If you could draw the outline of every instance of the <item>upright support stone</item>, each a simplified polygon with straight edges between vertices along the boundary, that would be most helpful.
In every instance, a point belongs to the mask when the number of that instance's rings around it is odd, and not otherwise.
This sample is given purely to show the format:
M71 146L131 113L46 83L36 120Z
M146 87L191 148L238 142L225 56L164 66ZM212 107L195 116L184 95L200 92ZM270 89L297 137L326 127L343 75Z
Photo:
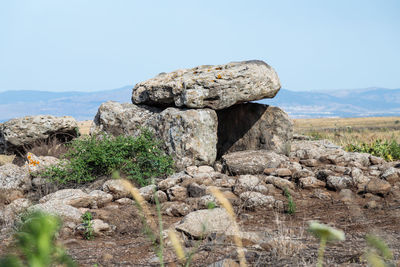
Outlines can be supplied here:
M221 110L217 110L218 122L218 143L217 148L218 154L218 158L225 154L237 151L252 150L271 150L282 154L286 154L290 153L290 144L293 133L293 124L286 113L279 108L255 103L248 103L244 104L240 104Z
M126 104L120 104L116 102L109 101L101 105L95 118L93 126L91 130L91 134L102 132L114 135L124 135L137 136L140 132L141 127L148 128L154 132L156 136L162 140L169 155L173 157L176 167L181 170L188 166L195 165L212 165L216 159L217 129L218 122L216 112L210 109L182 109L172 108L160 109L142 105Z

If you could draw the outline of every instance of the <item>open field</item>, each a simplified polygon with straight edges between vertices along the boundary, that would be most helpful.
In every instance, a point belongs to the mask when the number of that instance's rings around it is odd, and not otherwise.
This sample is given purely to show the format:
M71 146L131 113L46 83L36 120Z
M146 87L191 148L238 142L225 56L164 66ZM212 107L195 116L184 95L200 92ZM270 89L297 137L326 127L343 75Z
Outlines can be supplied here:
M318 139L328 139L339 145L344 146L348 144L358 144L363 142L368 143L372 142L378 139L391 141L394 140L398 143L400 142L400 117L369 117L365 118L329 118L307 119L294 119L294 132L297 134L302 134L311 136Z

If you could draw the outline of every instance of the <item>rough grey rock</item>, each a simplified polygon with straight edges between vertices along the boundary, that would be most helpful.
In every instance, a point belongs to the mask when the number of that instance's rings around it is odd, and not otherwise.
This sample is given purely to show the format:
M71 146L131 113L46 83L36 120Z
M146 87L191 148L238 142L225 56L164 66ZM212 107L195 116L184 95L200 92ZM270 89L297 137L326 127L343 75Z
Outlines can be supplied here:
M7 225L12 224L18 215L20 213L27 209L31 204L31 203L28 199L22 198L20 198L15 200L8 205L3 208L4 209L0 209L0 225L4 224Z
M249 208L262 207L267 207L271 208L273 207L275 202L275 198L272 196L267 196L261 193L257 192L251 192L247 191L240 194L240 200L241 198L244 202L245 207Z
M197 170L200 173L210 173L214 172L214 168L210 166L204 165L200 166L199 166Z
M205 195L206 193L206 188L205 186L201 186L196 183L190 183L187 188L187 192L189 197L201 197Z
M227 258L227 259L220 260L209 265L206 267L238 267L240 266L237 262L232 259Z
M166 202L161 205L161 209L162 213L172 217L178 217L187 215L192 210L190 206L185 203L179 202Z
M132 104L122 104L115 102L109 101L100 106L91 129L91 134L95 134L103 131L109 134L116 135L125 135L136 136L140 133L140 129L144 127L153 131L157 137L163 141L167 153L172 156L178 169L183 169L188 166L205 164L212 165L216 159L217 153L216 149L217 141L217 126L218 122L216 112L210 109L203 109L199 110L189 109L184 110L175 108L160 109L144 106L139 106Z
M239 194L245 191L257 191L256 188L258 186L262 185L262 181L256 176L252 175L240 175L238 178L234 187L234 190L236 194ZM266 193L268 190L264 185Z
M276 177L272 176L267 176L264 178L264 182L268 184L272 184L276 187L282 190L286 189L285 188L294 190L295 188L294 184L291 182L283 178Z
M282 162L290 160L286 156L278 154L272 151L262 150L250 150L248 151L242 151L230 153L222 156L222 162L225 173L226 172L233 175L248 174L262 174L265 168L277 168Z
M389 167L382 173L381 178L386 180L387 181L391 184L395 184L396 182L400 181L400 170L393 167Z
M19 191L24 192L28 191L31 187L31 180L30 176L28 172L25 168L9 163L6 164L0 167L0 191L10 191L15 190Z
M44 170L44 169L53 165L56 165L60 163L60 161L58 158L50 156L37 156L32 153L28 152L27 155L27 159L28 161L24 164L24 168L28 170L29 172L34 173ZM29 162L33 162L32 161L36 162L38 164L29 164Z
M346 202L352 202L354 198L354 196L353 192L349 189L342 189L341 191L340 189L339 195L341 199L341 201Z
M160 203L163 203L168 201L168 197L166 193L163 191L159 190L157 191L156 191L155 195L158 199L159 204ZM154 204L155 200L154 194L151 199L151 200Z
M111 229L110 225L99 219L96 219L92 220L92 227L95 234L101 234L99 233L110 231Z
M48 201L48 202L37 204L28 208L29 211L40 211L52 214L58 216L62 218L64 222L80 222L83 212L77 208L71 206L63 203L60 201Z
M165 191L174 186L182 182L182 179L178 177L169 177L165 179L160 181L157 186L159 190L161 190Z
M102 187L102 190L105 192L112 194L114 199L126 198L130 198L132 197L128 189L124 187L124 186L121 180L114 180L112 179L105 182Z
M169 200L174 201L184 201L187 197L187 189L184 187L177 185L176 185L171 188L167 190L167 193Z
M233 106L229 108L217 111L218 121L218 146L217 144L218 157L231 152L249 150L271 150L283 154L289 154L291 141L293 132L293 124L286 113L277 107L270 106L254 103L246 103Z
M97 207L101 207L108 203L109 203L112 201L113 197L112 195L103 191L99 190L94 190L89 193L89 195L92 200L92 205L93 205Z
M329 141L325 140L311 141L307 141L301 140L303 141L296 141L292 142L291 147L291 152L290 157L296 157L302 160L311 159L319 159L323 155L340 155L345 153L340 147L335 145Z
M78 134L78 125L74 118L68 116L60 117L56 117L48 115L40 115L36 116L29 116L21 118L16 118L8 121L0 125L0 153L4 154L9 153L24 152L26 148L33 145L38 142L46 140L52 137L55 137L64 141L68 141L77 136Z
M239 103L268 98L272 98L276 95L280 88L280 81L275 71L263 61L254 60L252 61L234 62L223 65L207 66L200 66L190 69L183 69L168 73L162 73L155 77L146 81L136 84L132 93L132 103L137 104L145 104L165 106L171 106L195 108L211 108L217 110L226 108Z
M153 197L154 193L154 191L156 188L156 186L154 185L147 185L149 186L141 187L139 190L140 194L146 201L150 201Z
M299 180L299 184L301 188L305 189L322 188L326 186L326 183L323 181L319 180L316 178L312 176L310 176L308 177L300 178Z
M365 189L366 192L374 194L384 195L388 194L391 190L392 187L391 187L390 183L384 180L376 178L374 178L369 181Z
M217 153L217 127L218 123L215 111L209 109L195 110L181 110L174 108L168 108L158 115L158 121L153 121L153 125L162 140L164 140L168 153L174 158L175 164L178 169L183 169L188 166L193 165L204 165L202 164L212 165L216 159Z
M328 187L336 190L336 191L340 191L342 189L350 188L354 185L351 177L343 176L333 176L331 175L327 177L327 185Z
M231 231L234 225L225 209L221 208L213 208L215 209L201 210L195 211L188 214L183 219L179 224L175 226L175 229L184 233L196 239L205 238L208 234L213 233L223 233Z
M79 189L63 189L50 194L45 196L39 200L39 203L52 202L59 202L63 204L72 206L78 208L84 207L88 207L94 203L94 201L93 197Z

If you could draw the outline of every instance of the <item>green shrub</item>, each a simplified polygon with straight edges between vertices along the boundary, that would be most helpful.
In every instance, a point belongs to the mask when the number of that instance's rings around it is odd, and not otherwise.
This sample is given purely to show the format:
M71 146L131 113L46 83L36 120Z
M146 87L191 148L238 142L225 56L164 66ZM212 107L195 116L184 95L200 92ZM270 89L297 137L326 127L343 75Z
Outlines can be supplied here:
M93 239L94 235L93 224L92 219L93 221L93 217L92 214L88 211L82 215L82 222L85 229L83 235L86 240L90 240Z
M15 242L18 256L16 255L8 255L1 259L0 260L0 267L11 266L19 267L26 266L35 266L39 267L46 266L60 266L57 264L61 264L64 266L77 266L68 255L63 248L55 242L55 237L61 225L59 219L51 215L39 212L34 212L27 215L24 219L15 235Z
M288 189L286 188L284 188L284 194L287 198L288 200L288 204L287 213L291 215L294 214L295 214L296 210L296 205Z
M391 161L400 159L400 145L396 140L388 141L387 140L383 141L379 139L378 139L373 142L369 143L354 144L350 144L345 147L346 150L352 152L360 152L367 153L371 154L375 156L381 157L388 161Z
M113 171L119 170L129 178L135 180L142 186L147 185L152 177L163 176L172 173L173 162L171 157L165 154L161 147L160 141L154 138L153 134L148 130L143 130L138 137L124 136L113 137L108 135L87 137L73 140L68 147L68 151L63 157L69 160L67 163L56 165L45 170L41 175L59 183L84 183L93 181L101 176L107 175L111 175Z

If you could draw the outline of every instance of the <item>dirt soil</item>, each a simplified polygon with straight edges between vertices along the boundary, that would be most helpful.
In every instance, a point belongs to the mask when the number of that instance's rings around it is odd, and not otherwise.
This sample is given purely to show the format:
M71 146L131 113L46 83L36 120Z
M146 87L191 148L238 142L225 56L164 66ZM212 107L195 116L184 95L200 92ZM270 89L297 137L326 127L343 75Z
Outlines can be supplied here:
M258 209L253 211L243 210L237 210L241 230L263 233L265 237L270 237L270 242L265 242L261 244L246 244L246 256L249 266L315 266L317 257L318 241L306 231L309 220L318 220L343 230L346 235L346 241L329 244L326 250L325 257L326 266L367 266L363 256L367 246L364 239L366 234L372 233L382 238L390 247L398 264L400 264L400 204L399 199L388 198L377 200L383 207L376 209L368 209L363 207L368 200L357 196L351 204L343 203L337 192L330 192L332 200L322 200L314 197L311 191L303 190L295 193L294 198L297 207L295 215L291 215L274 210ZM141 221L138 211L135 206L120 206L113 203L100 210L91 210L95 218L100 218L115 226L116 230L109 236L97 236L92 240L85 240L78 234L73 235L64 233L60 239L72 257L82 266L158 266L156 255L151 244L143 233ZM211 236L202 241L186 240L184 245L189 249L196 249L191 266L206 266L214 262L227 258L237 259L236 249L220 236ZM170 246L165 253L165 258L168 266L180 266ZM165 229L183 218L163 216ZM282 195L281 199L286 200Z

